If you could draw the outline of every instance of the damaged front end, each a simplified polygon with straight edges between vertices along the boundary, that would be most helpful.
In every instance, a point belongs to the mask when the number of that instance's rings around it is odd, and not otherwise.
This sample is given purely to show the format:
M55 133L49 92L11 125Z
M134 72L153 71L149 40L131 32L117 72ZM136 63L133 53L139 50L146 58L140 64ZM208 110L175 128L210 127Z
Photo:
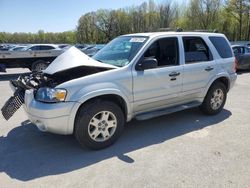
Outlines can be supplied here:
M41 73L33 73L29 75L22 75L16 80L11 80L10 83L11 88L14 90L14 95L8 99L4 106L3 106L1 110L3 117L7 120L9 120L17 110L21 107L24 102L25 90L33 89L36 90L40 87L45 86L53 86L53 84L54 84L52 80L45 76Z
M64 53L59 56L42 72L34 72L28 75L22 75L16 80L11 80L10 85L14 92L13 96L9 98L1 110L3 117L8 121L13 115L25 102L25 90L33 90L34 96L35 97L37 93L37 98L39 98L39 92L44 98L44 93L38 91L53 90L61 90L55 88L62 83L75 79L116 68L114 66L101 63L90 58L77 49L73 47ZM63 101L64 100L53 101L52 99L50 102L54 103ZM49 102L45 100L38 100L38 101L47 103ZM57 96L62 97L63 91ZM67 95L64 93L64 97Z

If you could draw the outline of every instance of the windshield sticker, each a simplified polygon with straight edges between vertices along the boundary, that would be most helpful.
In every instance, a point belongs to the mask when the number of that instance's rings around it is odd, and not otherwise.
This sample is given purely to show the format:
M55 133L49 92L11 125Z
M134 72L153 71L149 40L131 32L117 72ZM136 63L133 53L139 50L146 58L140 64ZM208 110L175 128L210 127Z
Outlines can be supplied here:
M142 43L147 39L145 38L140 37L136 38L131 38L129 42Z

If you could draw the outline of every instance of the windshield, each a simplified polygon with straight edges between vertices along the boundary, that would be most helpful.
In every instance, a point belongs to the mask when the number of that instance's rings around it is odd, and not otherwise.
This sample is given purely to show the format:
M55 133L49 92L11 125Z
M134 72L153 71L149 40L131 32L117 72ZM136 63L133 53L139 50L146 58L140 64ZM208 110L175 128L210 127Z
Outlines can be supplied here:
M95 55L92 58L103 63L110 64L115 66L122 67L128 64L129 64L136 54L141 48L144 45L148 38L147 37L135 36L123 36L115 39L110 42Z

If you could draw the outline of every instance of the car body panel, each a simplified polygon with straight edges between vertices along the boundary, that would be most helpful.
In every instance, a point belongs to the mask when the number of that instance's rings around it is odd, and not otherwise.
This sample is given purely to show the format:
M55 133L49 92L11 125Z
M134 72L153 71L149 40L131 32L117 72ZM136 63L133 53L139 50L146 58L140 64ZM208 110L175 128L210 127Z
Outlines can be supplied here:
M133 34L130 36L147 36L149 39L133 58L130 63L123 67L116 67L98 62L90 58L73 48L69 49L69 51L63 54L43 72L51 75L59 71L66 70L78 66L104 67L108 70L67 81L56 86L56 88L63 88L67 90L67 95L66 100L63 104L57 103L52 105L51 109L46 113L52 112L47 118L44 116L40 117L35 115L44 109L44 104L37 102L32 94L27 91L25 95L25 109L32 121L32 122L43 121L45 122L48 131L61 134L72 134L74 129L74 124L76 115L80 107L87 101L96 97L106 95L115 95L121 97L125 102L127 109L127 115L126 120L129 121L135 116L143 113L175 106L179 104L184 104L195 101L202 103L207 92L210 87L216 79L223 78L228 79L230 88L233 86L237 77L233 69L234 63L234 57L224 59L220 57L215 48L208 39L208 36L225 36L221 34L207 33L186 33L182 32L170 33L159 33ZM135 66L140 61L142 56L146 50L155 40L166 37L172 37L174 36L178 38L179 48L179 65L175 66L163 67L141 71L135 70ZM182 36L198 36L203 38L211 51L214 60L206 62L202 62L191 64L185 64L185 59L183 47ZM53 109L69 104L65 113L58 113L59 116L53 116ZM172 81L168 74L174 72L181 72L176 80ZM57 130L57 125L56 121L60 121L62 130ZM55 124L51 125L47 120L51 118ZM210 66L214 69L210 71L204 70ZM42 127L40 122L39 123L40 129Z

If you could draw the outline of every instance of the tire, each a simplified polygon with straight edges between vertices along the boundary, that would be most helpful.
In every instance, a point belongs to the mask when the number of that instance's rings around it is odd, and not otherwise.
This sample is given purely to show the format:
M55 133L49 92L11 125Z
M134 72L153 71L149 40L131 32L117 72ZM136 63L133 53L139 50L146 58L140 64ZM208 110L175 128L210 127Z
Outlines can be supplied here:
M46 69L47 68L49 64L46 62L42 60L37 60L39 61L34 62L31 67L31 71L34 72L41 72L41 71Z
M106 101L97 100L87 103L80 108L78 112L76 117L75 124L74 134L79 143L84 147L84 146L90 149L97 150L105 148L111 145L118 139L121 134L123 130L125 121L124 114L120 107L116 104L112 102Z
M227 93L226 88L224 84L220 82L217 82L213 84L208 91L206 96L200 108L202 112L208 115L215 115L222 111L223 108L225 104L227 96Z

